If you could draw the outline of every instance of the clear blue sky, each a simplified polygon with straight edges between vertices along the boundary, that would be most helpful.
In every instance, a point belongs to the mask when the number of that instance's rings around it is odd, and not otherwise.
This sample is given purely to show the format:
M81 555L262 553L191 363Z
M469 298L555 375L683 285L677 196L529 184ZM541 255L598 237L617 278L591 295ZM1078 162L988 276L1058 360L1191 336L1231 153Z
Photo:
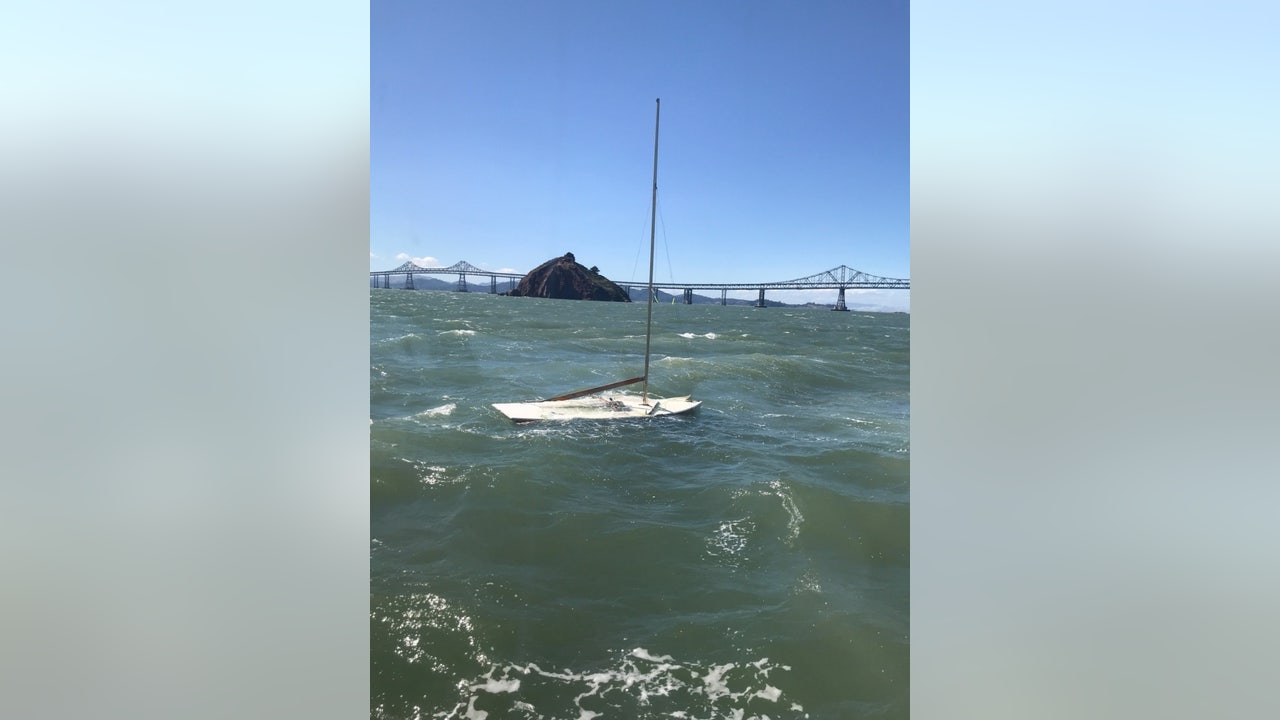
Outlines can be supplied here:
M393 269L408 257L443 266L463 259L486 269L524 271L568 251L614 280L642 280L646 273L655 98L662 98L656 277L658 281L742 282L792 279L844 264L879 276L909 278L909 17L907 1L757 2L425 2L374 0L371 6L371 270ZM905 306L907 292L892 294Z

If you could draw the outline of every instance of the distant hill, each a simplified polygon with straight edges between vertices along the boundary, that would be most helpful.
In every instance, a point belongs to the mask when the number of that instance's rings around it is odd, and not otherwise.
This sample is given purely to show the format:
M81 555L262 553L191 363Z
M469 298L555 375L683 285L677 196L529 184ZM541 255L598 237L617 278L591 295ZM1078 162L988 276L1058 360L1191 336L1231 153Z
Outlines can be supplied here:
M454 291L458 288L456 278L448 281L439 279L433 276L414 275L414 290L435 290ZM395 274L390 276L390 289L404 289L406 285L406 277L402 274ZM469 289L474 289L478 292L482 287L484 292L488 292L489 288L487 283L482 286L478 283L469 281L468 285ZM382 288L381 278L377 278L372 287Z

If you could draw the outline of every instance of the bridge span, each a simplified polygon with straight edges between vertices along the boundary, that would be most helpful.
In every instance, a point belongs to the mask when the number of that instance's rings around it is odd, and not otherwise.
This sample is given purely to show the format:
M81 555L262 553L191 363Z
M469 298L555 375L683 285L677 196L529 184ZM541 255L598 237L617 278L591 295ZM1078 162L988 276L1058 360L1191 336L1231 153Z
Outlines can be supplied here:
M910 290L909 279L888 278L873 275L843 265L809 276L783 281L740 283L652 283L655 289L680 290L684 304L692 304L694 290L720 291L720 305L727 305L727 293L731 290L758 290L755 307L765 307L765 290L792 290L831 289L838 290L838 298L833 310L847 311L845 303L845 289L895 289ZM410 261L392 270L369 272L373 287L391 288L390 281L392 275L404 275L404 289L414 289L414 276L419 274L458 275L456 290L460 292L470 292L467 276L485 277L489 279L489 293L499 293L500 278L505 292L514 289L524 274L487 271L472 265L464 260L447 267L421 267ZM633 287L648 287L648 282L614 281L630 293Z

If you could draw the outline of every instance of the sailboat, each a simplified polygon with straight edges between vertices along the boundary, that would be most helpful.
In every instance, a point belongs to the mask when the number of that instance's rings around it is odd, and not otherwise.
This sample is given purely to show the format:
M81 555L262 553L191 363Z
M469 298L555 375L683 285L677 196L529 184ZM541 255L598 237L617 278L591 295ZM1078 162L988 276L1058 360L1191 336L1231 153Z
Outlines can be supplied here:
M653 306L655 302L653 284L659 128L660 124L660 99L658 99L655 117L655 133L647 310L644 370L641 376L564 394L544 400L520 403L494 403L493 407L511 420L522 423L530 421L588 419L599 420L664 416L688 413L699 407L702 401L693 401L687 396L651 398L648 393ZM607 391L642 382L642 391L639 396L624 394L605 394Z

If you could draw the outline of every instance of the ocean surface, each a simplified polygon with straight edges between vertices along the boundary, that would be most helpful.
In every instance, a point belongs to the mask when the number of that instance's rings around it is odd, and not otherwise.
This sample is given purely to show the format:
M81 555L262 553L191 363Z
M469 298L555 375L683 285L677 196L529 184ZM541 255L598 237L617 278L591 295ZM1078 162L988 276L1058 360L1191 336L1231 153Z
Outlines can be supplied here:
M491 408L489 403L533 400L643 374L645 304L504 298L490 294L371 289L371 538L370 543L371 718L687 719L904 718L909 717L909 315L809 308L655 305L650 394L690 395L704 403L693 415L633 420L516 425Z

